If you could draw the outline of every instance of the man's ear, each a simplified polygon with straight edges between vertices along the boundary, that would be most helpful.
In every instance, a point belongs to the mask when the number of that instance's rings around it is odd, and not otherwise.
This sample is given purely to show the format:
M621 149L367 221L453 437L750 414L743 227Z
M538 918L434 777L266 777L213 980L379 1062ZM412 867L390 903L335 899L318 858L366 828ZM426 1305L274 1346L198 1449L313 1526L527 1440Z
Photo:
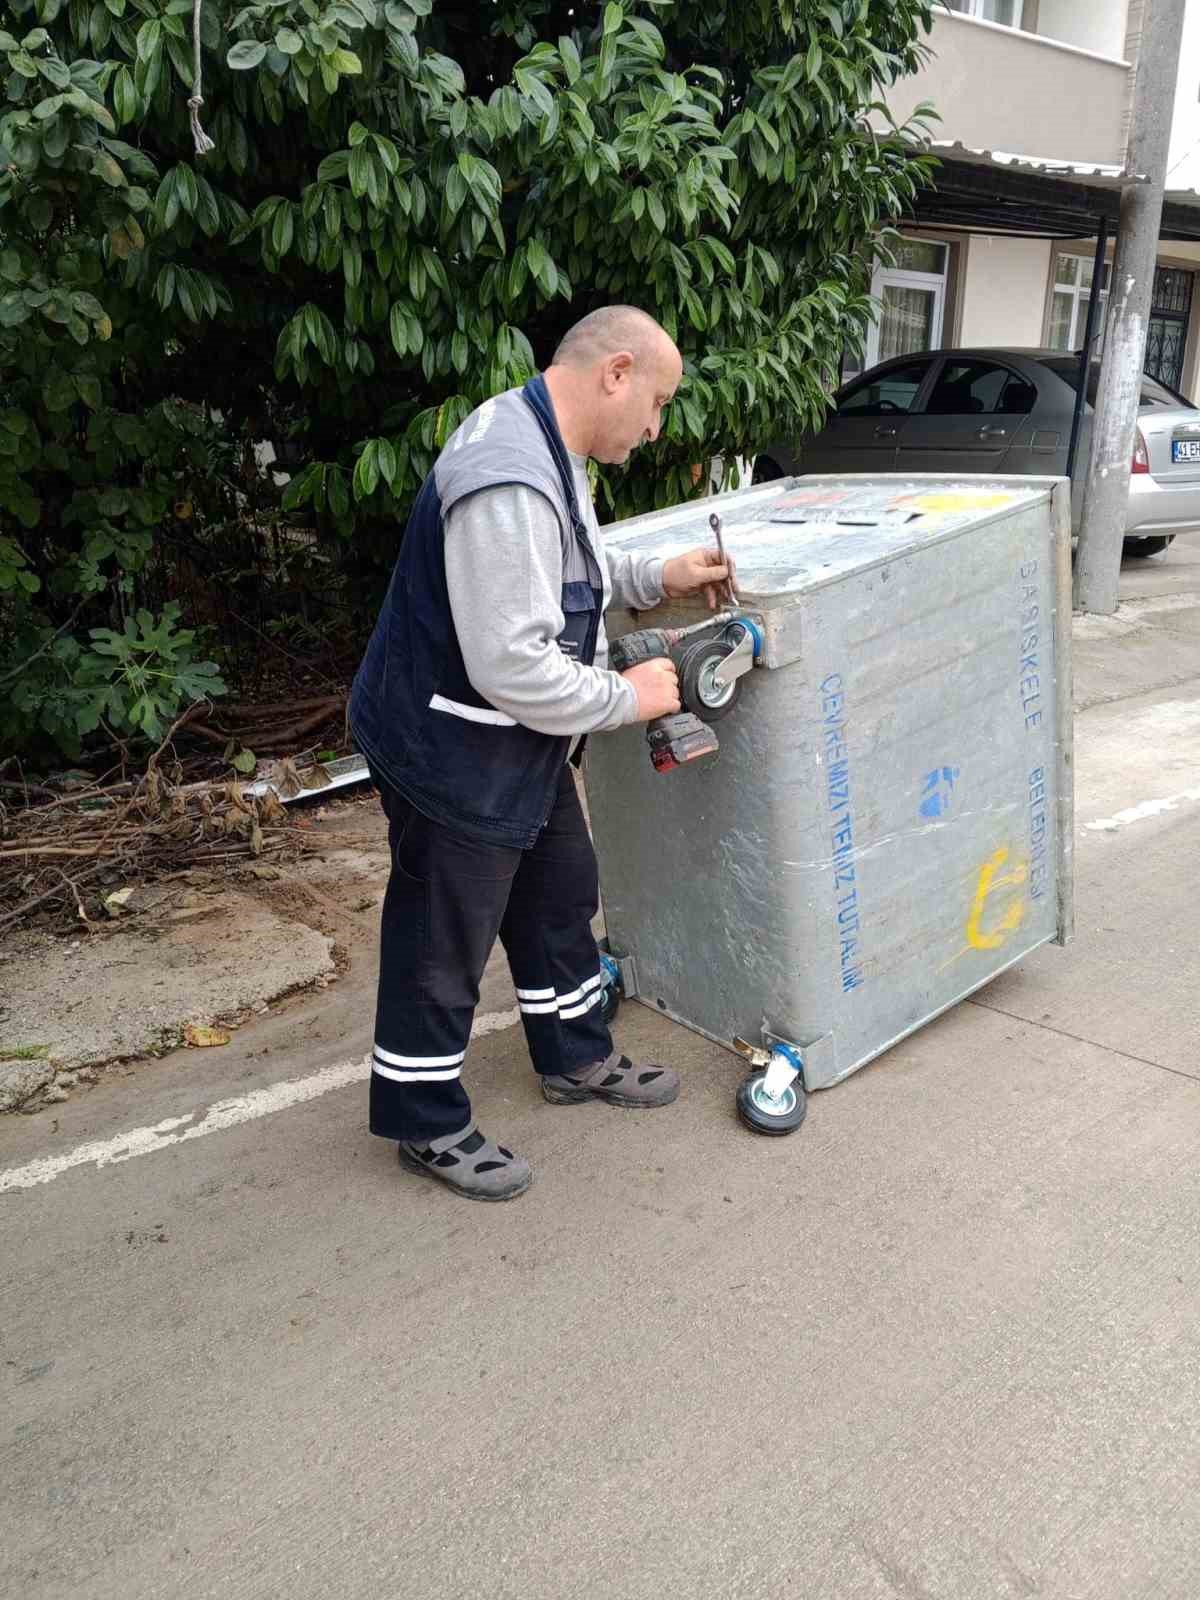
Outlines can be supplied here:
M631 352L620 352L610 357L605 363L602 374L603 385L606 393L613 394L628 381L634 364L634 358Z

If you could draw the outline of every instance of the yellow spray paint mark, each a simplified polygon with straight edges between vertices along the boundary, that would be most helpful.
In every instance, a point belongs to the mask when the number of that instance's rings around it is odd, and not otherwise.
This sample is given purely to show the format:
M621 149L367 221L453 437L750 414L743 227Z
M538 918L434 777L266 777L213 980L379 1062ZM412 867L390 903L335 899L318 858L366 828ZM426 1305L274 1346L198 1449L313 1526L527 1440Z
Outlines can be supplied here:
M1005 890L1022 890L1028 879L1028 868L1026 862L1018 861L1006 873L1002 870L1009 861L1010 853L1008 847L999 847L978 870L976 886L965 930L966 944L939 969L943 973L974 950L994 950L1002 947L1022 924L1026 911L1026 900L1023 893L1010 900L997 919L985 928L984 920L994 896Z
M975 894L966 928L967 943L973 949L990 950L1002 947L1023 922L1026 908L1024 895L1012 900L996 923L986 932L982 926L990 895L1001 889L1023 887L1029 873L1024 863L1018 863L1007 873L1001 872L1010 855L1008 847L999 847L980 869Z
M928 493L906 497L896 504L931 513L947 513L990 510L1010 504L1015 496L1009 493L991 493L978 491Z

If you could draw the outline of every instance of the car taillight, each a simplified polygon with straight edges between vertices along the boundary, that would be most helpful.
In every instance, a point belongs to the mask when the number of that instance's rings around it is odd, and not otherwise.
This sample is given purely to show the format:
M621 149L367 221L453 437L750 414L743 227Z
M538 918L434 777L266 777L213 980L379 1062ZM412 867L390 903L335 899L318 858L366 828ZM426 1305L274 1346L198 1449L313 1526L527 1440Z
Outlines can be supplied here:
M1135 432L1135 441L1131 469L1132 474L1147 474L1151 471L1147 447L1142 433L1138 428Z

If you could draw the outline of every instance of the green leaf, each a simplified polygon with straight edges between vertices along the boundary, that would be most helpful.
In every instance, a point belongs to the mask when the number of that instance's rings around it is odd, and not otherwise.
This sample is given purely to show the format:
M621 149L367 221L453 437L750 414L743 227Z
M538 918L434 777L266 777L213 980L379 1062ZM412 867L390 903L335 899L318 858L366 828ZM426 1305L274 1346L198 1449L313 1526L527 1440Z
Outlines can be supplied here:
M77 392L71 376L55 367L44 380L42 386L42 398L47 410L53 413L63 412L74 404L77 398Z
M341 150L323 159L317 168L317 177L319 182L333 182L346 176L348 172L351 154L350 150Z
M558 41L559 54L564 70L568 84L573 85L577 83L582 73L582 64L578 50L572 38L568 36L561 36Z
M405 357L409 351L408 321L407 316L402 306L398 303L391 308L389 319L389 329L393 346L398 356Z
M123 66L116 73L113 83L113 102L119 124L123 126L131 121L137 116L140 109L140 100L135 87L133 77L128 68Z
M53 57L48 57L37 60L38 70L42 77L54 87L60 90L65 90L71 87L72 83L70 72L65 64Z
M446 214L448 218L453 218L460 210L468 192L468 182L462 170L462 162L470 157L460 157L458 166L451 168L447 175L444 195Z
M294 223L291 207L285 203L279 206L274 215L271 232L271 249L276 256L283 256L290 249L294 235Z
M530 98L544 115L549 115L554 109L553 98L543 82L535 75L517 68L514 77L520 92Z
M348 171L351 191L355 196L360 198L366 194L371 172L371 155L368 149L360 145L352 150L350 154Z
M379 480L379 470L376 458L375 444L373 440L367 444L357 462L353 478L354 495L356 500L366 499L374 492Z
M625 20L623 7L614 0L610 0L604 10L602 35L606 38L619 30Z
M360 247L354 239L347 239L343 245L342 260L343 271L346 283L351 288L357 288L362 279L362 256Z
M155 18L142 24L137 33L136 52L139 61L147 62L161 44L162 32L162 23Z
M92 157L91 172L101 178L104 183L114 188L123 188L126 183L125 175L118 163L105 151L98 149Z
M251 40L242 40L232 46L226 57L227 65L234 70L250 70L259 66L266 57L267 47L263 42Z
M350 496L346 481L346 474L339 468L330 468L326 475L326 489L329 508L334 517L340 520L345 518L350 510Z
M736 268L734 258L730 250L722 241L710 237L706 241L711 252L725 272L731 277L736 276Z
M35 195L26 203L25 212L31 227L37 232L42 233L48 229L53 219L53 208L51 202L43 195Z
M329 59L332 66L340 75L359 75L362 71L362 64L358 55L351 51L339 48L333 51Z
M303 41L300 35L293 29L289 27L283 27L276 32L274 40L276 48L285 55L293 56L299 53L303 47Z

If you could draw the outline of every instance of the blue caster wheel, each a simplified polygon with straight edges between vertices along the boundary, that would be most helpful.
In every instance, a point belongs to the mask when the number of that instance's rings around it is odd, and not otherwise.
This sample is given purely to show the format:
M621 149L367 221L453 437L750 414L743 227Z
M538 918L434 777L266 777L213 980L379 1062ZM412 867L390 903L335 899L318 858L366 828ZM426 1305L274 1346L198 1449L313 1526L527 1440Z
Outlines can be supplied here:
M737 1092L736 1102L738 1117L746 1127L756 1133L769 1136L783 1136L793 1132L803 1124L807 1109L805 1092L799 1077L776 1098L768 1094L765 1087L766 1072L754 1072L744 1079Z
M618 1013L622 997L621 974L617 962L606 953L601 952L600 958L604 981L601 991L600 1011L603 1022L607 1026L611 1025Z

